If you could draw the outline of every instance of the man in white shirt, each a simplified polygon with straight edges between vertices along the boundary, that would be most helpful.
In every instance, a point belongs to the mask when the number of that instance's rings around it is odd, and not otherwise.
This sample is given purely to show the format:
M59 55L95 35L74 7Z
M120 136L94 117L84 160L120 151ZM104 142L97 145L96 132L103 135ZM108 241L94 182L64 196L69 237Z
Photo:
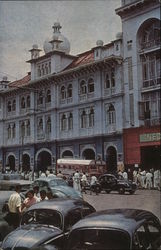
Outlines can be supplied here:
M9 212L7 216L9 221L6 221L10 224L8 225L12 225L15 229L16 228L18 227L20 222L21 208L21 199L20 194L19 194L21 190L21 186L19 185L17 185L15 189L16 192L15 192L12 194L11 195L8 202Z

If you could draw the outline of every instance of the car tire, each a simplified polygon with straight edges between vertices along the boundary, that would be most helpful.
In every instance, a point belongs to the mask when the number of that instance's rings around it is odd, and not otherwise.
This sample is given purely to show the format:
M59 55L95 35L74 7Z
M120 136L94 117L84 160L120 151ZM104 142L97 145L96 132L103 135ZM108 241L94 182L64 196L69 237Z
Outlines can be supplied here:
M105 190L108 195L111 191L112 190Z
M119 194L124 194L125 192L125 191L124 187L120 187L118 191L119 191Z

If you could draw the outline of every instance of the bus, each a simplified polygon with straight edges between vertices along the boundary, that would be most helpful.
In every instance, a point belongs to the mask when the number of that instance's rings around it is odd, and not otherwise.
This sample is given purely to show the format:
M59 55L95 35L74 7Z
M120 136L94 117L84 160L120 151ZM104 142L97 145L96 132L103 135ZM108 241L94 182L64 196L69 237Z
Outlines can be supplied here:
M104 161L100 160L93 160L75 159L63 158L57 160L57 174L60 170L65 176L68 176L72 174L76 171L78 170L81 173L85 172L89 177L93 175L94 175L97 177L102 174L106 172L106 164Z

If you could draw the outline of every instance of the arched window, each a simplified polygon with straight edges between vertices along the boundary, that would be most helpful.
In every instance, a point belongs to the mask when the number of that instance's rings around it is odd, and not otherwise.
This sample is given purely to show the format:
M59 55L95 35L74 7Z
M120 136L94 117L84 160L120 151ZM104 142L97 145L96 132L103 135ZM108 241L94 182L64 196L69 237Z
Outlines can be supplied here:
M15 111L16 109L16 100L14 99L12 103L12 110Z
M7 131L8 129L8 139L12 138L11 137L11 127L9 123L8 127Z
M105 84L105 88L110 88L110 83L109 74L106 74Z
M47 134L50 134L51 132L51 119L50 116L47 120L46 126Z
M51 101L51 91L49 90L47 90L46 97L46 103L50 103Z
M110 103L108 110L107 109L107 114L108 124L111 124L109 125L114 124L116 123L116 118L115 109L113 105L111 104Z
M27 108L30 108L30 96L28 95L26 100L26 104Z
M83 111L81 115L81 128L86 128L87 126L87 116L85 111Z
M72 84L70 84L68 85L67 94L68 98L71 98L72 96Z
M42 134L43 132L43 121L41 117L38 123L38 134Z
M14 139L16 135L16 131L15 122L12 127L12 136Z
M27 136L30 136L30 121L28 119L26 126L26 131L27 129L26 133L27 131Z
M89 114L89 127L94 127L94 111L92 107Z
M65 88L63 85L61 88L61 98L63 101L66 97L66 93Z
M41 90L38 97L38 105L42 105L43 103L43 92Z
M11 112L12 106L11 105L11 101L8 101L7 108L8 112Z
M67 129L67 119L65 114L63 114L61 120L61 127L62 131Z
M115 76L113 70L111 73L111 87L115 87Z
M93 93L94 91L94 81L91 77L88 81L88 93Z
M25 107L25 98L23 96L21 99L21 109L24 109Z
M87 90L86 87L86 83L83 79L80 83L80 94L86 94Z
M72 113L70 113L68 119L68 126L69 130L72 130L73 128L73 117Z
M25 134L25 123L23 121L21 124L21 137L24 138Z

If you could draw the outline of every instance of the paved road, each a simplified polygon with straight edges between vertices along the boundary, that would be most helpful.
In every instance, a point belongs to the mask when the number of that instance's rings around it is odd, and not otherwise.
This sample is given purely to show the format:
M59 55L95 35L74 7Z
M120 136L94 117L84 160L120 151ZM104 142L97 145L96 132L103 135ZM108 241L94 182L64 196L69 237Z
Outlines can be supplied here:
M115 192L109 194L103 193L102 193L98 195L93 194L93 195L88 194L84 194L84 199L94 206L97 210L107 209L114 208L132 208L143 209L148 210L152 212L161 220L161 202L160 191L154 190L137 190L135 194L131 195L127 194L121 195Z
M135 194L131 195L127 194L121 195L116 192L115 192L108 194L102 192L102 193L98 195L92 194L93 195L87 194L83 194L85 200L89 202L91 204L97 209L95 210L101 210L111 208L135 208L148 210L154 213L161 221L161 206L160 191L154 190L137 190ZM0 191L0 209L2 204L7 198L8 198L13 191Z

